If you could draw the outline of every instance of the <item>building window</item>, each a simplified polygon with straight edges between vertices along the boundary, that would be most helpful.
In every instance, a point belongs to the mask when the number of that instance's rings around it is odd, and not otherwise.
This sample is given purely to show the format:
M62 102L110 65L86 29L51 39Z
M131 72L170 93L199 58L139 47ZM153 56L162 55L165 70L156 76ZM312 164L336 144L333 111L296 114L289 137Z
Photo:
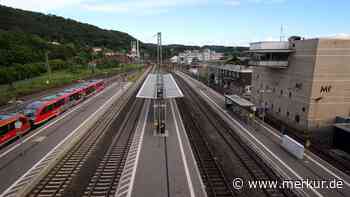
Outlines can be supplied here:
M288 118L290 114L287 110L286 116L287 115Z
M292 93L290 91L289 93L289 98L293 97L292 96Z
M274 104L271 104L271 110L275 109L274 108Z
M278 111L279 114L281 112L281 108L279 106Z
M303 106L302 111L305 112L306 110L305 106L304 108Z
M280 94L283 95L283 90L282 91L281 89Z
M295 116L295 120L298 124L300 121L300 116L298 115Z
M276 89L275 90L275 86L272 90L273 92L274 93Z
M303 84L301 83L296 83L295 86L296 89L302 89Z

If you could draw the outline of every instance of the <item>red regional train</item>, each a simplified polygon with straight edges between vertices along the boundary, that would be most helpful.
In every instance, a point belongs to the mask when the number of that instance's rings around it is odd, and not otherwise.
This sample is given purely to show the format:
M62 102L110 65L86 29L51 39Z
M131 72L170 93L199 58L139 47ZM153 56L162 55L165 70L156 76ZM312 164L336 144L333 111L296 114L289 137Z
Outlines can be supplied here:
M100 91L104 88L104 82L101 80L92 80L94 81L89 81L75 86L71 88L65 90L55 95L45 97L38 101L33 102L26 107L24 111L24 115L26 115L30 120L32 125L39 125L43 123L60 114L73 106L78 104L83 100Z
M65 89L61 92L54 95L44 97L27 105L23 111L23 115L19 114L0 115L0 146L19 135L21 135L27 132L34 126L38 126L59 115L63 112L76 105L96 93L102 91L105 87L104 80L92 80L82 83L78 84L70 88ZM15 129L15 121L22 121L21 128Z

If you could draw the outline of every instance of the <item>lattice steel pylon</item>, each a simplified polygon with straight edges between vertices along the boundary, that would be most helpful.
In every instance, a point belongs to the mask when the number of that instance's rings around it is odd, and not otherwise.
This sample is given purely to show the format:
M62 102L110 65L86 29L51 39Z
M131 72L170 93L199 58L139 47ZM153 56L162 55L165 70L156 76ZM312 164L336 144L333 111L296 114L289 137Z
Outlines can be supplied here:
M164 99L165 92L164 87L163 75L161 74L162 56L162 43L161 32L157 32L157 67L156 76L157 74L156 87L155 85L156 91L155 90L156 95L156 99L154 103L154 121L155 129L156 133L160 135L164 135L166 130L165 126L166 114L166 103Z

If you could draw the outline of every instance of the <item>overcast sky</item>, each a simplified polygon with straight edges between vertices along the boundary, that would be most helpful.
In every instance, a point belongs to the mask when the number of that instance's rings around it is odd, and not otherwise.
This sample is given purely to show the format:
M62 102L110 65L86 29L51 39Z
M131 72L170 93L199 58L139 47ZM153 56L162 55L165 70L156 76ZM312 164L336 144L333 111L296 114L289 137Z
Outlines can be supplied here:
M190 44L197 45L214 44L232 46L247 45L251 42L266 40L279 40L281 25L283 25L285 39L292 35L299 35L305 37L321 37L334 36L347 37L350 33L350 11L350 1L344 0L230 0L0 0L0 4L22 9L58 15L98 26L102 28L123 31L132 35L144 42L156 42L155 33L161 31L163 35L163 43L168 44Z

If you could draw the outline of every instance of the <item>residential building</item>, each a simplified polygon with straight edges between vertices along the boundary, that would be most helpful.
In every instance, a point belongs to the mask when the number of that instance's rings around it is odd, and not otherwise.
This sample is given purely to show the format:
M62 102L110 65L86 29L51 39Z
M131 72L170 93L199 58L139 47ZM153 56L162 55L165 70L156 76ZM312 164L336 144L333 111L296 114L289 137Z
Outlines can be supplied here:
M179 59L178 56L172 56L174 57L170 58L170 62L173 63L178 63Z
M179 53L178 58L178 63L183 64L190 64L195 61L197 62L198 61L203 62L219 60L223 58L224 56L224 54L222 53L218 53L212 50L208 49L204 49L202 50L186 50L185 52L181 53Z
M93 47L92 50L94 53L102 52L104 50L102 48L98 47Z
M251 43L249 52L252 58L249 64L254 66L252 81L252 100L259 106L266 109L267 114L298 130L323 131L334 123L336 116L349 116L350 112L350 40L343 39L329 38L301 39L300 37L291 37L288 41L274 42L265 42Z

